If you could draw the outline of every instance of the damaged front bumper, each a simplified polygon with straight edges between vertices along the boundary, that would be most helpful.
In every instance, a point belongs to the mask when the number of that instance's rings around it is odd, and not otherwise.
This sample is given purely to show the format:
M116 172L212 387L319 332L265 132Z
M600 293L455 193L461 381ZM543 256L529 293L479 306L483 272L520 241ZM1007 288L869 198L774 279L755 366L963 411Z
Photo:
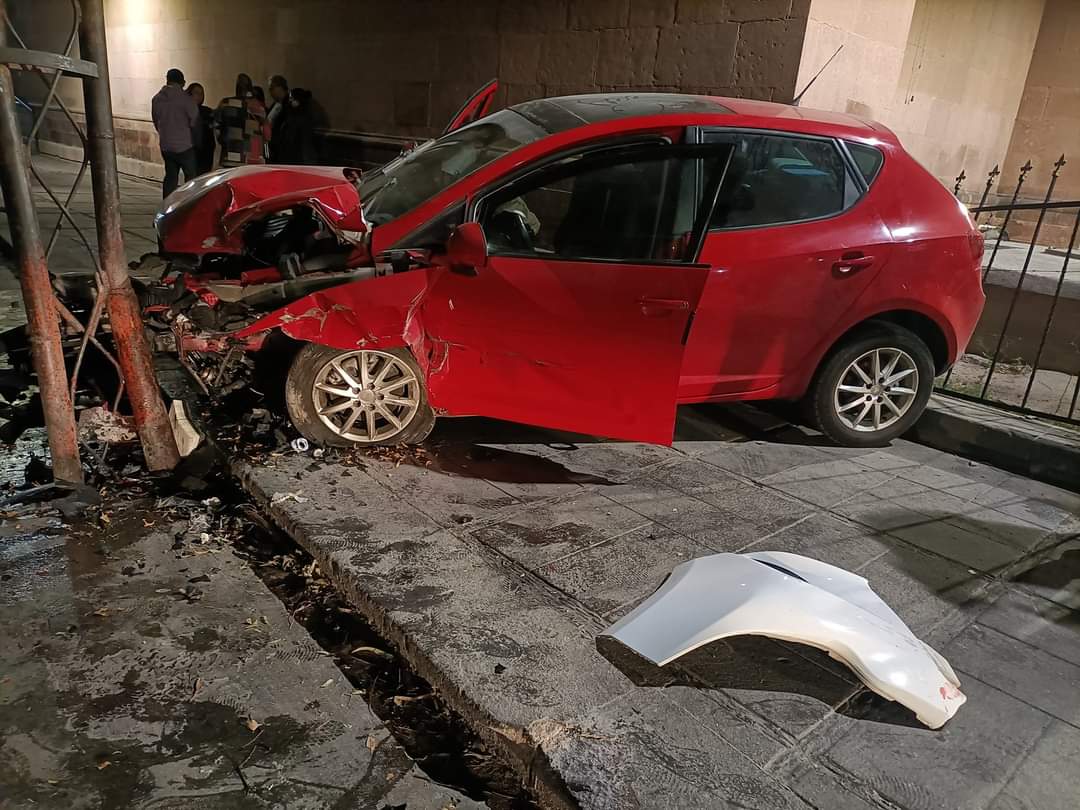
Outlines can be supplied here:
M699 647L720 639L743 635L759 635L817 647L851 668L872 691L912 709L919 721L934 729L941 727L966 702L957 677L945 659L917 637L869 586L865 579L847 571L806 557L784 552L758 552L747 554L716 554L680 564L654 594L603 633L661 667Z

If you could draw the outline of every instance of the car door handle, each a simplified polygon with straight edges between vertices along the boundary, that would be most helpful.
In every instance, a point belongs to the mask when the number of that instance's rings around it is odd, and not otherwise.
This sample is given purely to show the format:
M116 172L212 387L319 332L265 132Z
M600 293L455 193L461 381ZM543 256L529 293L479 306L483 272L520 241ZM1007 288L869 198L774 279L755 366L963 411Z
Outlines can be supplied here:
M643 314L647 316L660 317L667 315L674 311L684 311L689 310L689 301L682 299L673 299L651 298L645 297L638 300L640 306Z
M875 260L873 256L867 256L859 252L852 252L843 254L840 260L833 264L833 270L840 274L846 275L866 268L872 265Z

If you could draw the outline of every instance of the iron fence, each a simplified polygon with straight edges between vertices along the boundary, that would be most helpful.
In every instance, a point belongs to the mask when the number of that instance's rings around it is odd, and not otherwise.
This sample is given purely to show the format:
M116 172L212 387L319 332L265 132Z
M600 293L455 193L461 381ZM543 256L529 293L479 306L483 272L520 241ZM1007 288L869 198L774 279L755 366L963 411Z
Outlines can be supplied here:
M988 174L977 204L970 211L986 239L982 280L988 301L966 353L938 383L939 392L1024 413L1080 424L1080 257L1077 242L1080 225L1080 200L1054 200L1054 192L1067 161L1063 154L1054 164L1044 193L1037 199L1025 195L1025 187L1035 166L1029 159L1019 169L1015 186L1003 193L993 189L1002 173L996 165ZM962 171L954 184L954 193L960 198L967 175Z

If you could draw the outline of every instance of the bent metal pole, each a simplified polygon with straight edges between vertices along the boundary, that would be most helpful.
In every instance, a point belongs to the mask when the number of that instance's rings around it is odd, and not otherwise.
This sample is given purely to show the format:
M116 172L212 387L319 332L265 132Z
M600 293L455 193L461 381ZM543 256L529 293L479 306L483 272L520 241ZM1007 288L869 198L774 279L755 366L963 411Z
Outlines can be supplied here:
M82 483L83 475L78 450L74 412L69 392L57 312L29 183L28 154L24 147L15 112L15 101L11 71L6 64L0 64L0 181L17 262L16 266L28 321L27 329L34 368L40 392L52 461L54 478L59 481ZM0 48L6 44L6 30L3 26L4 2L0 0Z
M142 319L142 313L127 272L120 221L119 196L103 5L101 0L81 0L82 16L79 28L81 58L97 63L98 78L83 78L88 141L101 267L107 285L109 319L119 361L124 374L127 392L148 468L152 470L173 469L179 460L176 443L160 393Z

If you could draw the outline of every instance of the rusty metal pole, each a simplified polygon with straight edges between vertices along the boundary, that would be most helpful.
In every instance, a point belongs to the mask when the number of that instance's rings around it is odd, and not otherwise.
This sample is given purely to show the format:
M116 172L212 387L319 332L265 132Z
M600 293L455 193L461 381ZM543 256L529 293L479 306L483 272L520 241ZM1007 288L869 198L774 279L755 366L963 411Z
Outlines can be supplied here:
M67 376L55 303L29 183L28 154L24 147L15 112L12 74L7 64L0 64L0 179L17 262L16 266L28 320L29 343L43 407L54 477L58 481L82 483L83 474L79 456L73 406L68 391ZM0 23L0 46L6 45L6 30ZM0 21L5 19L4 0L0 0Z
M79 28L81 58L97 64L98 78L83 78L88 142L101 268L107 285L109 319L119 361L123 371L129 399L148 468L152 470L170 470L178 463L179 455L157 382L149 346L145 335L141 309L127 273L119 209L120 200L108 66L105 22L102 0L81 0L82 17Z

